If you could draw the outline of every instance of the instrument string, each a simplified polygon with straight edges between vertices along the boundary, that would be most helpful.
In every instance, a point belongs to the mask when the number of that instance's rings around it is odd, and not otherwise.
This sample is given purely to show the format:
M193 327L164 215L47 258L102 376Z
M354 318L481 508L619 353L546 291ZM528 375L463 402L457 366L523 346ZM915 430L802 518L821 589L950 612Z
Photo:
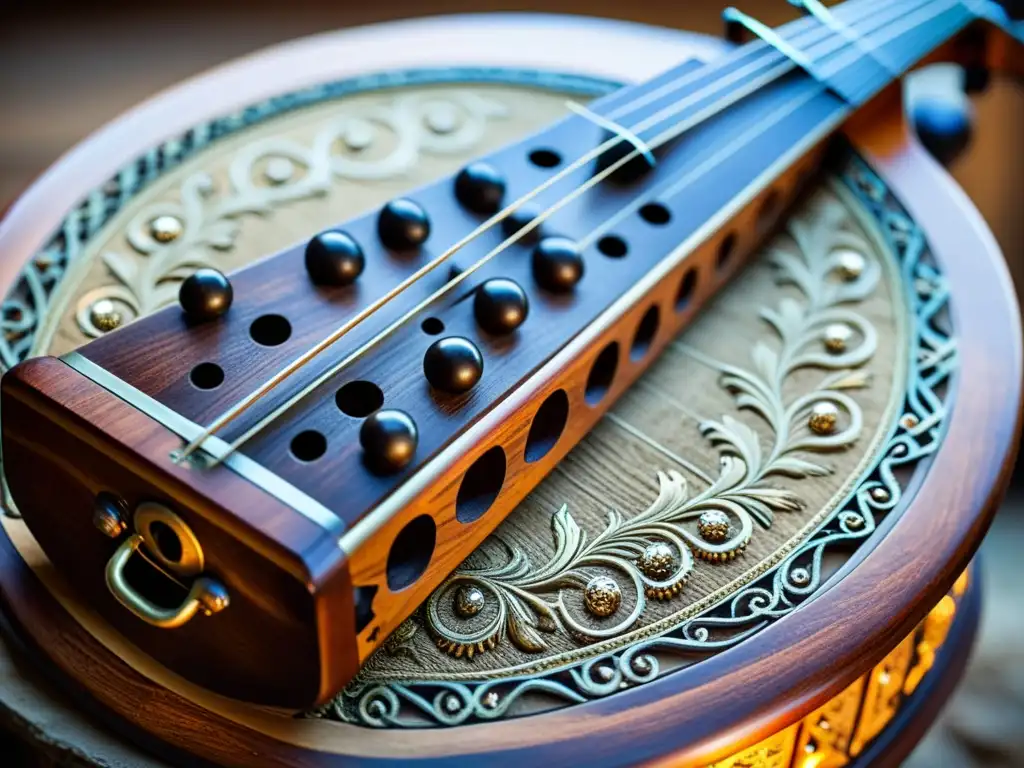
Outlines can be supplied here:
M527 235L545 220L638 155L640 151L635 149L622 158L594 176L564 197L430 296L293 396L228 446L213 462L218 463L326 380L356 360L429 304L477 271L503 251ZM473 232L394 289L370 305L322 342L278 373L275 377L216 420L177 456L180 461L199 448L207 437L242 413L252 403L301 367L359 322L473 239ZM658 147L792 69L792 62L784 58L782 62L728 96L711 104L655 137L650 146ZM761 59L716 81L715 85L692 94L673 107L664 109L631 129L639 132L680 111L709 93L714 93L741 77L736 72L746 73L769 56ZM511 213L534 196L543 192L559 179L555 176L482 224L475 232L484 230ZM621 136L614 136L606 142L563 170L563 177L596 157L607 148L622 141ZM843 42L815 55L828 55L849 46ZM878 23L885 23L876 13L868 18ZM833 40L827 38L813 45L815 49ZM832 68L838 72L845 64ZM925 0L925 6L934 0Z
M176 455L175 462L181 462L194 452L207 438L242 414L258 400L311 361L331 345L404 291L442 265L453 255L536 197L622 141L621 135L613 135L608 140L591 150L491 217L393 288L372 302L307 351L285 366L266 382L212 421L204 431ZM688 74L631 101L609 114L613 118L619 118L733 63L735 56L727 56L722 60ZM643 131L646 123L654 124L661 119L666 119L683 110L696 100L705 96L708 89L702 89L672 106L662 110L631 130ZM766 59L779 58L778 52L771 48L767 56L763 56L714 84L718 90L756 70ZM801 37L809 37L813 31L816 38L823 30L815 26L807 33L801 33ZM864 3L857 11L866 11L874 3Z

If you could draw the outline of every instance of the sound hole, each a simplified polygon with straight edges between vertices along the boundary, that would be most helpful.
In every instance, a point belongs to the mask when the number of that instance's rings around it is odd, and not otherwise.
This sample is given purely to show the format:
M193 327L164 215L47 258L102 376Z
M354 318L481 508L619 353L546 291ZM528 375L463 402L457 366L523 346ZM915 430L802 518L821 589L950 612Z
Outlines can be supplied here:
M553 150L545 148L534 150L529 154L529 159L531 163L538 167L545 168L553 168L557 166L561 163L561 156Z
M327 441L324 435L315 430L306 430L295 436L291 442L290 449L295 458L304 462L311 462L321 457L326 452Z
M722 270L728 265L731 260L735 250L736 241L736 237L735 233L730 232L720 243L716 259L716 265L717 269Z
M434 520L428 515L420 515L408 523L397 536L392 544L388 555L386 567L386 578L389 589L393 592L399 591L416 582L424 573L432 557L436 541L436 526Z
M647 352L658 330L660 320L659 311L657 305L652 305L644 315L636 331L631 347L631 357L634 359L642 358Z
M193 385L199 389L208 390L216 388L223 382L225 377L223 369L219 365L209 362L205 362L194 367L190 373L190 380Z
M380 408L384 402L384 396L382 390L376 385L370 381L357 380L346 384L336 393L336 403L338 408L347 415L356 418L365 418Z
M534 417L527 439L524 457L527 463L533 463L541 459L554 447L565 428L569 410L569 402L568 397L564 390L557 390L546 399Z
M504 482L506 470L506 458L502 447L495 446L479 457L471 466L464 476L458 492L456 503L456 519L462 523L470 523L480 518L492 505L501 491Z
M628 248L625 241L620 237L613 235L609 235L600 239L598 243L598 250L603 254L612 258L620 258L626 255Z
M429 317L424 319L421 325L423 332L429 335L437 335L443 332L445 328L444 324L439 318Z
M675 305L677 311L682 311L688 306L692 298L697 282L697 270L694 268L689 268L684 274L680 281L676 296Z
M171 527L160 521L155 521L149 524L149 532L153 537L156 548L167 561L174 563L180 562L183 554L182 544L177 534Z
M663 205L659 203L650 203L641 207L639 212L641 217L647 222L653 225L661 226L666 224L671 220L671 215L668 209Z
M253 340L264 346L277 346L287 341L291 334L291 325L285 317L275 314L269 314L257 318L250 326L250 334Z
M617 368L619 356L619 346L617 342L611 342L605 347L594 361L587 379L585 390L585 399L587 403L592 405L598 403L606 394L614 379Z

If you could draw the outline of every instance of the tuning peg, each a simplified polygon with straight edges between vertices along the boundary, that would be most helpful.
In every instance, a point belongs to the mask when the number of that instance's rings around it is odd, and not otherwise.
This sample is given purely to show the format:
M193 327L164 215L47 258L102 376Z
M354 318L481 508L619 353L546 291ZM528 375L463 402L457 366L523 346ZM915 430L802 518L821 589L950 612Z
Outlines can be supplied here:
M906 102L910 121L922 145L941 163L948 165L955 161L967 147L971 139L973 110L970 102L963 92L964 72L958 66L942 64L928 67L911 75L906 82Z
M428 238L430 231L430 223L426 213L420 205L406 198L400 198L390 202L381 210L378 220L378 233L385 246L392 250L403 251L418 248Z
M224 274L214 268L200 268L182 282L179 292L179 304L189 320L200 322L216 319L228 311L233 300L233 290L230 282Z

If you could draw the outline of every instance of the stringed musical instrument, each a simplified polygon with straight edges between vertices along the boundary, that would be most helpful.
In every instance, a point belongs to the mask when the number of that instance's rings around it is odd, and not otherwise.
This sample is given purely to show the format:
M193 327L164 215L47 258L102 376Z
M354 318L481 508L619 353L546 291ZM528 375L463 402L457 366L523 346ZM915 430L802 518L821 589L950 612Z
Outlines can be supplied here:
M128 323L115 304L94 310L87 320L103 335L74 352L24 361L5 374L2 387L3 469L12 501L47 557L92 609L143 652L193 684L247 702L298 710L326 702L573 448L748 260L837 153L845 152L844 131L892 109L888 95L905 72L923 63L949 60L1019 75L1024 69L1020 35L996 3L949 0L851 0L831 9L806 0L807 16L773 31L734 9L725 14L734 35L744 29L753 39L708 65L689 62L584 105L572 103L569 116L434 181L229 274L180 262L166 308ZM724 563L744 552L753 526L725 502L645 548L617 553L645 563L636 587L653 598L678 594L695 557ZM839 445L853 415L841 393L801 405L796 416L811 438ZM615 614L623 599L597 574L580 584L588 611L600 618ZM174 216L160 216L135 237L149 249L173 242L184 234ZM849 250L829 261L829 281L855 284L871 266ZM821 354L841 353L857 330L838 323ZM456 609L469 616L481 609L477 591L457 594ZM491 637L448 645L467 655L485 651ZM266 164L271 183L287 166ZM198 183L197 198L213 191Z

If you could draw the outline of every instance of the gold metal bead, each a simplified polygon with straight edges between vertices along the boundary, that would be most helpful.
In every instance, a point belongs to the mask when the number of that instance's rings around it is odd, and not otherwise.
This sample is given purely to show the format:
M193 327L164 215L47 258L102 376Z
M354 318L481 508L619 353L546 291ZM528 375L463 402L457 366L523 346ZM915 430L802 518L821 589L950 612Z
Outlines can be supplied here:
M469 618L476 615L481 611L485 604L485 597L483 593L479 588L470 586L464 586L457 591L455 597L455 611L460 617Z
M844 281L851 282L860 277L866 266L866 261L863 255L855 251L848 249L843 249L836 252L835 257L838 274Z
M918 419L915 415L911 414L906 414L900 421L902 426L907 429L912 429L916 427L919 423Z
M674 572L677 563L675 552L671 546L665 542L657 541L647 546L637 562L639 568L647 577L656 581L664 581Z
M269 182L276 185L284 184L292 178L295 172L295 166L292 160L286 157L272 157L268 162L264 171L264 175Z
M698 519L698 532L703 539L711 543L720 543L726 540L728 536L730 527L730 521L728 515L720 510L714 509L703 512Z
M838 423L839 411L838 407L832 403L827 401L823 401L815 404L812 408L808 423L809 428L818 435L828 435L834 432Z
M854 531L862 529L865 524L865 520L861 515L854 513L850 513L843 516L844 523L849 529Z
M585 606L589 612L598 617L606 617L612 615L620 607L622 596L620 588L614 579L602 574L591 579L586 586L584 592L584 600Z
M153 238L162 243L168 243L180 237L183 232L184 228L182 221L177 217L169 215L161 215L152 220L150 224L150 230Z
M114 330L122 324L124 319L122 313L114 302L108 299L101 299L93 303L90 309L90 320L93 326L98 330L105 333Z
M871 494L872 499L877 502L882 503L888 502L891 498L891 495L888 490L880 486L872 489Z
M790 576L792 583L798 586L805 586L810 583L811 577L809 572L804 568L797 568L792 571Z
M824 330L823 335L823 342L827 351L834 354L838 354L844 352L847 348L848 343L853 335L852 329L847 325L843 323L836 323L828 325Z

